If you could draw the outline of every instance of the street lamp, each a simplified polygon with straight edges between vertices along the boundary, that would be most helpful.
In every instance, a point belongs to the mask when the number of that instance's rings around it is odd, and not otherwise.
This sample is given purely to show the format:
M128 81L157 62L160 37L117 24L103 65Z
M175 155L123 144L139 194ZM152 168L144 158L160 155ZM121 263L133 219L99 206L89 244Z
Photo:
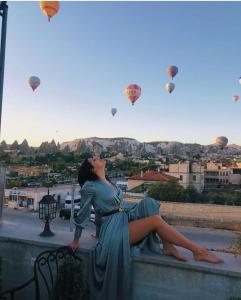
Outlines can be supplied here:
M4 74L5 56L6 40L7 20L8 7L6 1L0 1L0 15L2 18L1 38L0 57L0 134L1 132L1 125L2 105L3 90ZM2 222L2 213L4 197L5 176L5 171L6 171L4 167L0 167L0 225Z
M56 218L57 207L57 203L53 196L49 195L49 191L48 190L48 195L43 196L43 197L39 203L39 219L43 220L45 223L44 231L38 235L45 237L49 237L54 235L54 234L50 229L49 223L55 218Z

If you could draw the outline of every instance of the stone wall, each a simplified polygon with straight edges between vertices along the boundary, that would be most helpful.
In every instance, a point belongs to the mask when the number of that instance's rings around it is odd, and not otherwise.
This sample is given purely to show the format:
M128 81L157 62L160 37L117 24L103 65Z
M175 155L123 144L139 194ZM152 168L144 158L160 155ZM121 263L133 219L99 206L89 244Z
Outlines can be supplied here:
M189 261L185 263L165 256L149 254L142 254L134 259L134 277L132 282L133 290L133 298L124 300L192 300L201 300L205 299L210 300L228 300L230 296L241 296L241 274L240 272L241 260L229 254L223 254L222 256L226 263L222 265L212 265L207 263L197 262L193 261L191 255L187 256ZM0 256L3 262L1 276L3 280L3 289L10 288L23 283L32 276L33 263L37 255L41 252L50 248L43 241L39 243L26 242L20 242L19 240L0 238ZM16 300L29 299L34 299L32 287L17 296ZM79 255L83 258L87 265L89 255L87 252L79 251ZM48 299L44 297L40 299Z
M241 207L237 206L220 205L206 204L186 203L170 202L161 202L161 207L160 211L162 215L169 222L173 225L189 226L208 227L224 229L236 230L241 231ZM135 197L126 197L126 201L133 202L138 202L142 199Z
M212 266L202 265L194 267L185 263L177 263L179 262L165 260L165 257L161 260L156 259L155 257L151 258L143 256L136 259L134 265L134 285L133 300L205 300L228 300L232 297L241 297L241 283L238 274L222 270L212 270Z

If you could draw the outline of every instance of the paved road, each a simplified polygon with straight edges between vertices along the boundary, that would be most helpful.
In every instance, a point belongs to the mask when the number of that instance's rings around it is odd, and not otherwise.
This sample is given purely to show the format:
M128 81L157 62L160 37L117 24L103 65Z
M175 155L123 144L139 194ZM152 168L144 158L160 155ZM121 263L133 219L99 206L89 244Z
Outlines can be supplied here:
M176 229L181 232L187 237L193 241L211 249L227 248L235 244L237 240L241 235L239 233L225 230L221 230L205 228L186 227L182 227L178 226ZM38 227L40 233L43 229L43 223L38 217L38 213L21 210L17 210L10 208L5 207L3 210L3 222L6 224L17 225L15 226L26 228L26 226L32 227ZM68 220L63 220L58 217L51 223L52 230L65 231L70 231L70 225ZM95 231L95 226L91 221L90 224L86 230L85 234L90 234Z

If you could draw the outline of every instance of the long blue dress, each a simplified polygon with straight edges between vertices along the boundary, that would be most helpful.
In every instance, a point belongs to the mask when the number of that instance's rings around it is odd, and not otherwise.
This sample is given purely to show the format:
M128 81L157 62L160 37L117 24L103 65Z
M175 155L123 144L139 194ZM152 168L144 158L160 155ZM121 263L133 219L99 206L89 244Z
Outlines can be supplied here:
M148 250L155 253L162 254L159 240L155 233L151 233L140 242L134 245L129 244L128 222L154 215L158 215L160 206L159 202L151 198L147 197L142 200L137 204L128 204L124 202L122 191L118 188L114 189L103 180L97 180L95 181L87 181L83 186L81 192L81 209L75 220L76 227L75 236L80 237L82 231L88 224L91 211L91 205L93 205L96 214L99 216L115 211L119 208L125 209L122 211L100 217L100 223L101 223L98 241L90 255L89 275L90 285L91 300L131 300L132 257L138 254L143 250Z

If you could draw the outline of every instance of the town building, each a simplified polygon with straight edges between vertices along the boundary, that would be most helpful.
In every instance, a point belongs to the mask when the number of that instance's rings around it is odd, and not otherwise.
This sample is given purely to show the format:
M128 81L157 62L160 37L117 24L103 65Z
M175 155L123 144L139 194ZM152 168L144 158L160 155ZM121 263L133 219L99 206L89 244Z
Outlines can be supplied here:
M196 163L191 163L190 161L186 161L184 162L180 162L173 164L169 164L169 171L164 173L179 179L179 184L185 188L189 187L190 186L195 187L195 188L198 192L202 192L204 188L204 166L200 163L194 162Z
M37 187L33 188L19 188L5 189L5 201L8 205L10 207L16 208L21 207L25 207L31 210L38 210L38 204L41 199L48 193L48 188L44 187ZM67 196L72 195L73 185L69 184L63 184L61 185L56 185L53 187L49 188L49 194L53 196L59 205L63 204L65 201ZM75 191L75 196L79 195L80 188L78 184L74 185Z
M178 179L172 176L166 175L166 174L153 171L148 171L150 172L141 172L141 174L140 175L136 175L129 178L128 179L128 191L132 191L138 188L140 192L141 189L142 193L144 191L148 188L148 186L155 183L159 183L174 182L178 181Z
M33 176L39 176L45 174L46 174L49 172L49 168L46 166L47 167L33 166L11 166L7 168L7 174L9 174L12 172L17 173L18 176L24 176L22 177Z
M241 185L241 163L236 163L232 165L230 169L229 180L229 182L233 185Z
M231 167L229 166L224 166L222 162L218 162L212 161L206 163L205 174L205 189L216 188L224 185L228 185L231 183L230 181Z

